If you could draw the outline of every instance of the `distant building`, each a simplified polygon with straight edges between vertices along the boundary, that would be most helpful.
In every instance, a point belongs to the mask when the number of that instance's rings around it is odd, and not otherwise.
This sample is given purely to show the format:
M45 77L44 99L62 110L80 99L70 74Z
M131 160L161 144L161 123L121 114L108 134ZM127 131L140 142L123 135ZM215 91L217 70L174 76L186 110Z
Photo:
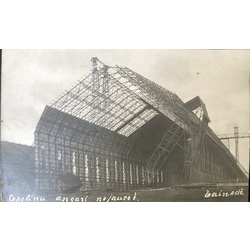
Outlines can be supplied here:
M3 141L1 142L2 164L2 174L3 190L5 198L9 194L21 194L30 193L34 192L35 175L34 152L34 147L30 146L24 145Z

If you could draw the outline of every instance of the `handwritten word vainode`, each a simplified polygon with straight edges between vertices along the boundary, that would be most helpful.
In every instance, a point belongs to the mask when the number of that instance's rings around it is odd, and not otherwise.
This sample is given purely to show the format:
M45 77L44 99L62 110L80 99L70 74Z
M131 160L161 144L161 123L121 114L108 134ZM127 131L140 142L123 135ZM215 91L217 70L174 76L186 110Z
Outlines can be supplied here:
M206 191L205 198L209 198L222 197L237 196L242 196L244 195L243 188L240 189L235 191L228 192L224 192L223 190L211 192L208 190Z

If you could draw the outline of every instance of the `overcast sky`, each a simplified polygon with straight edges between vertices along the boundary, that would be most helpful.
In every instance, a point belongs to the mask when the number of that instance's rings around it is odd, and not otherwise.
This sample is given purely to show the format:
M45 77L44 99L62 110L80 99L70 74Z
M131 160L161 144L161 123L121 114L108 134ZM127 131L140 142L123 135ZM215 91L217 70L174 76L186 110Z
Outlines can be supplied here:
M233 135L233 128L236 123L239 127L239 132L249 132L249 58L250 52L246 50L3 50L2 67L2 140L30 145L33 143L35 127L45 106L55 100L65 90L90 71L92 67L91 58L96 56L106 64L112 66L116 65L126 66L175 93L185 102L198 95L206 105L211 120L210 127L218 134L228 133ZM241 139L240 144L240 161L248 170L249 158L249 146L248 139ZM234 141L231 141L231 148L234 153Z

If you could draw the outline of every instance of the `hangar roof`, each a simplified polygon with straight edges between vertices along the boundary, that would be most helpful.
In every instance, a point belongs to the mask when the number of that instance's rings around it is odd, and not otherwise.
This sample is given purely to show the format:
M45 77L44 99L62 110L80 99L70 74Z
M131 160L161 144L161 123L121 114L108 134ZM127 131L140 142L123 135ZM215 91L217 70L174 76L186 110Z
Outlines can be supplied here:
M181 99L176 95L128 68L119 66L111 67L105 65L98 69L96 68L74 86L61 95L51 106L51 107L87 121L111 130L125 136L129 136L159 113L173 121L183 128L188 128L190 119L188 115L188 111L185 107Z

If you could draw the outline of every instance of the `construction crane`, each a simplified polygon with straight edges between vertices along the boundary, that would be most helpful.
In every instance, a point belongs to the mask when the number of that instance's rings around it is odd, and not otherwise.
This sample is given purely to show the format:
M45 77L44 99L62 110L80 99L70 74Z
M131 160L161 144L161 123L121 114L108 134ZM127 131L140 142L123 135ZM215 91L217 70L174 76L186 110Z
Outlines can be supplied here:
M244 138L250 138L250 133L248 132L243 133L239 133L239 129L237 125L237 123L234 127L234 134L222 134L218 135L219 139L222 140L227 140L229 150L230 148L230 139L234 139L235 141L235 157L237 160L238 163L239 161L239 139Z

